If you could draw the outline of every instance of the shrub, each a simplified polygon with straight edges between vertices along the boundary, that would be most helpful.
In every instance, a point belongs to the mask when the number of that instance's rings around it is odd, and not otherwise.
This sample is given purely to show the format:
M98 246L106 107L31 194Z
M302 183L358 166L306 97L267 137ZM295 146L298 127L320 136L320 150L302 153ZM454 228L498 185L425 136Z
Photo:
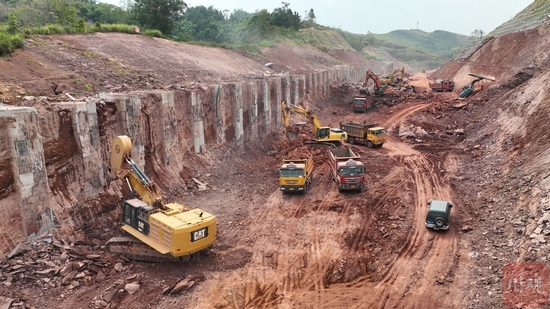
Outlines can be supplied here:
M163 37L162 33L158 30L147 30L145 34L145 35L153 37L163 38Z
M23 38L21 35L17 34L11 34L0 32L0 56L5 56L11 54L15 49L19 48L23 48Z

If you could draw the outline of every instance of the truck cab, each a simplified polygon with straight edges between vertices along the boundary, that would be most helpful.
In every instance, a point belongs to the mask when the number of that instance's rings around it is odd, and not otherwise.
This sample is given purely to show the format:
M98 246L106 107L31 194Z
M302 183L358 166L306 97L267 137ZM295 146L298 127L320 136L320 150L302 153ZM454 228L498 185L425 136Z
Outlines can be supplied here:
M369 109L372 107L372 100L371 98L363 97L357 97L352 100L352 106L353 110L355 113L360 112L364 113Z
M313 159L314 158L310 157L306 159L296 159L284 160L279 170L279 181L280 189L283 193L292 192L300 192L305 195L312 177Z
M356 161L352 159L348 159L347 161L343 162L338 162L337 174L339 187L339 191L346 190L364 190L364 183L365 167L360 161Z
M365 177L366 169L364 165L360 160L360 156L355 154L350 148L335 148L333 149L329 149L329 164L331 168L332 176L333 180L337 183L339 192L346 190L354 190L363 191L365 187Z
M382 146L386 141L387 137L387 133L385 128L383 127L378 126L370 128L367 131L367 139L371 141L372 141L373 147L378 147L376 148L382 147ZM367 145L368 147L368 143L367 141Z

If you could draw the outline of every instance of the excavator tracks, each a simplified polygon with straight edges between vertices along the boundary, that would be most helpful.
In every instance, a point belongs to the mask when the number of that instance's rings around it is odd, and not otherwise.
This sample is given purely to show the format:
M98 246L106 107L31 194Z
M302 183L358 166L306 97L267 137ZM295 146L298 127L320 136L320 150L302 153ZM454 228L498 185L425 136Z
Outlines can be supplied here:
M106 244L105 250L108 252L114 253L128 258L134 260L149 262L189 262L193 260L193 255L178 257L174 257L170 255L165 255L161 254L152 248L135 238L130 236L128 237L115 237L110 239Z

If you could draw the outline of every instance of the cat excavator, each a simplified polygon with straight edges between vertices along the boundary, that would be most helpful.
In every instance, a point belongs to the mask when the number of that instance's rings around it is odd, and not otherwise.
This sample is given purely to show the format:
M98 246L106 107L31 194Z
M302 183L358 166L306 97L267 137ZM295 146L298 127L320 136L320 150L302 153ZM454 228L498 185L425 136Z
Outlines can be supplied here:
M365 79L363 85L363 87L367 87L369 78L370 79L372 79L374 83L374 94L377 95L384 95L393 92L391 87L385 86L381 86L380 80L379 79L377 75L368 69L366 72Z
M310 140L304 141L305 144L316 144L322 146L338 147L347 139L347 133L341 129L337 128L323 127L316 116L308 110L298 106L282 101L282 123L285 131L285 135L291 140L296 139L298 132L295 127L290 125L290 112L294 112L306 116L309 120L313 130L314 135L314 139Z
M132 142L128 136L116 136L112 142L110 161L110 171L116 178L124 180L128 187L131 194L131 199L125 200L122 206L122 229L130 235L126 237L114 237L106 243L106 251L120 254L132 259L151 262L189 260L192 255L211 246L216 239L217 221L215 216L198 208L190 209L184 205L176 203L166 203L163 199L161 190L132 159Z

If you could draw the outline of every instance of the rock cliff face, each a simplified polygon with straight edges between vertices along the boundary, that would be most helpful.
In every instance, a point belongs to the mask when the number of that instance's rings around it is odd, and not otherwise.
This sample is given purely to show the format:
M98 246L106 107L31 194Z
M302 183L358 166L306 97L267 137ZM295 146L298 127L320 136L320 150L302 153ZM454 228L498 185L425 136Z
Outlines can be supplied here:
M473 190L476 194L465 197L464 202L480 207L471 220L481 220L480 229L470 232L469 238L473 240L471 248L472 254L484 252L474 259L475 270L470 278L478 288L470 292L470 303L477 303L480 309L497 305L501 300L494 296L485 297L479 290L484 289L499 295L507 291L501 280L505 280L502 270L506 263L513 262L535 261L546 263L549 248L547 244L548 228L550 180L550 132L548 128L550 112L550 93L547 86L550 76L549 40L550 24L542 22L538 27L519 32L510 33L487 40L471 57L450 62L438 71L432 74L433 78L451 78L460 86L469 85L473 79L468 73L495 78L495 82L483 81L484 89L466 100L471 118L465 126L466 130L478 132L464 142L484 145L484 160L472 159L470 166L465 168L464 175L470 175L468 186L462 186L462 190ZM476 84L476 90L480 90L480 84Z
M332 84L361 81L367 67L381 69L384 65L369 61L352 51L326 53L286 45L278 50L265 51L269 58L255 59L241 56L233 52L193 46L159 40L120 34L96 34L81 36L58 36L37 38L27 43L28 50L18 52L10 61L3 60L2 66L22 80L17 85L24 88L20 92L6 91L0 115L2 132L0 141L3 145L1 169L2 175L0 205L4 215L0 223L1 236L6 240L0 248L5 253L18 242L52 230L56 224L60 231L69 234L87 224L96 215L115 209L124 187L111 183L108 163L111 139L117 135L129 135L134 144L134 158L169 195L179 195L187 189L181 184L201 166L209 165L211 149L261 141L271 133L281 131L280 104L282 100L295 103L326 97ZM96 95L80 93L82 87L106 90ZM18 61L24 61L30 65L17 70L12 63ZM273 58L275 68L262 66ZM16 86L4 84L3 89ZM35 80L32 75L44 76ZM66 96L55 93L73 93Z

